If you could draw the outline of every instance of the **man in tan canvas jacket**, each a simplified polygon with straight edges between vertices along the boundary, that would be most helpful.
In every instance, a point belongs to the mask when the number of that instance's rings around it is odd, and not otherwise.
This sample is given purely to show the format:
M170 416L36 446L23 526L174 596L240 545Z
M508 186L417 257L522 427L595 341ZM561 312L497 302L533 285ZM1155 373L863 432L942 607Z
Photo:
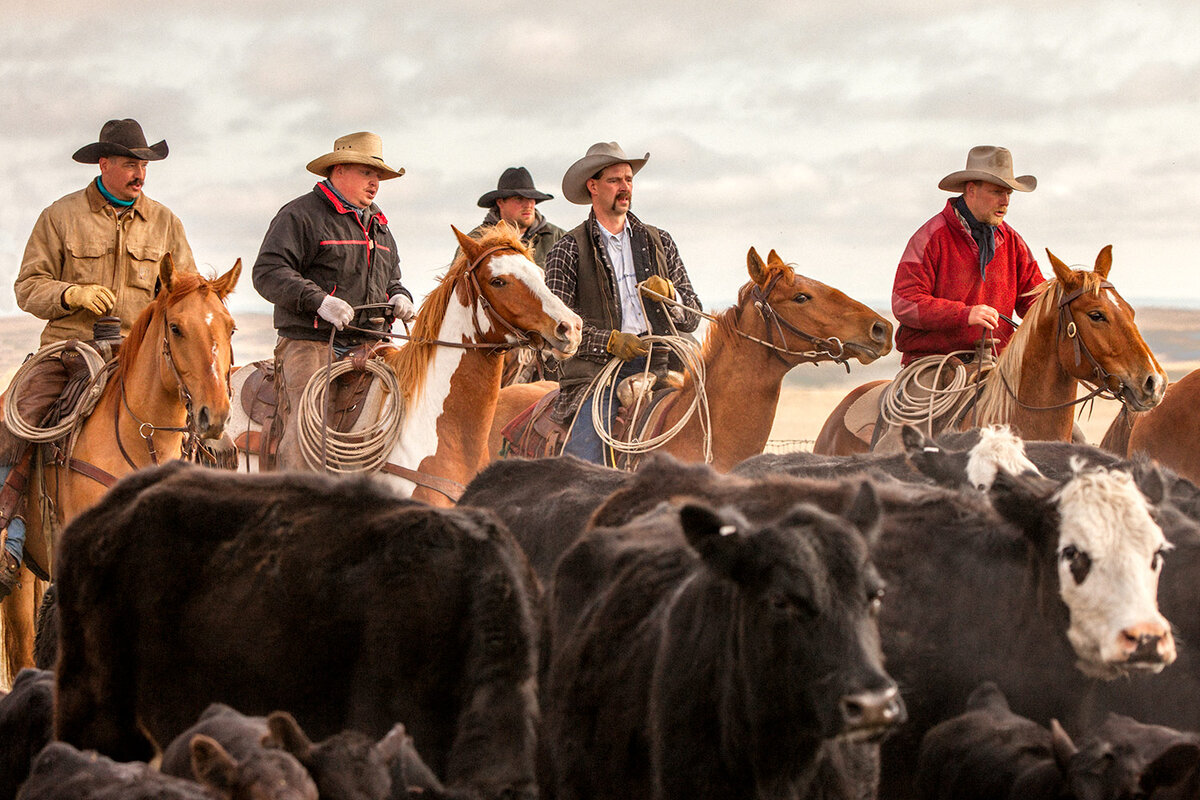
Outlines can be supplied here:
M105 122L98 141L80 148L72 157L77 162L98 165L101 174L82 189L57 200L41 213L29 238L14 289L19 308L47 321L39 340L42 346L71 339L92 340L94 323L102 316L119 317L121 336L127 335L134 320L153 298L161 259L170 252L176 270L195 271L194 258L180 221L168 208L142 194L148 162L164 159L169 152L165 140L148 146L140 125L132 118ZM60 359L46 359L28 374L18 408L24 421L38 425L65 385L69 376ZM9 522L0 559L0 598L6 596L15 584L23 554L24 522L18 515ZM27 444L4 427L0 427L0 473L7 480ZM11 479L0 492L0 515L4 512L4 496L13 492Z

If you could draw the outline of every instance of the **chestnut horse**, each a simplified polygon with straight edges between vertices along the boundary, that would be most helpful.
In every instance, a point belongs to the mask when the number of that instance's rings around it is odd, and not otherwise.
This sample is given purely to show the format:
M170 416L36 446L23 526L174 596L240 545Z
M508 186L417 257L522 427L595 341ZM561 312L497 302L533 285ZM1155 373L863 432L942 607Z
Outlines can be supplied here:
M193 272L176 272L169 254L159 263L160 292L134 322L119 350L115 368L90 415L80 422L68 464L62 463L44 449L34 460L42 462L43 491L35 492L36 481L30 481L27 497L26 556L53 573L53 534L98 500L119 477L151 464L181 457L186 436L220 438L230 407L229 378L234 321L223 302L236 284L241 271L240 259L225 275L211 281ZM20 584L3 602L5 664L10 680L21 667L33 666L34 621L43 583L22 565Z
M1194 370L1168 387L1161 403L1145 413L1132 413L1124 406L1108 429L1100 446L1125 458L1142 452L1196 484L1200 485L1200 427L1197 423L1197 410L1200 406L1200 370Z
M1110 244L1100 251L1093 271L1072 269L1046 250L1056 277L1034 289L1039 295L992 370L986 374L976 409L964 418L960 427L1006 424L1025 440L1070 441L1073 435L1073 411L1081 381L1120 399L1128 407L1139 411L1154 407L1162 398L1168 379L1134 323L1134 312L1108 281L1112 260ZM881 381L855 388L829 415L814 445L814 452L831 456L867 452L869 446L846 428L845 413L856 398Z
M481 231L477 240L454 229L461 250L442 279L421 305L408 342L400 348L385 348L381 357L396 377L405 410L398 434L381 469L403 494L437 505L448 506L484 462L488 428L494 413L506 352L516 346L527 346L568 359L580 345L581 321L545 285L543 274L513 227L503 224ZM240 442L242 432L259 428L245 414L241 403L235 403L229 429ZM377 381L367 399L358 427L374 424L380 403ZM250 457L242 468L257 471L257 458ZM233 381L239 393L244 379L238 380L242 369ZM294 415L286 424L296 424Z
M750 281L739 289L738 304L718 314L709 328L701 349L711 423L712 466L723 472L764 449L774 421L784 376L796 365L854 357L866 365L891 351L892 325L874 311L836 289L799 274L772 250L765 263L753 247L746 256ZM487 446L492 460L499 457L503 427L557 385L550 381L503 388ZM694 415L678 434L657 448L685 461L705 461L705 443L699 415ZM679 421L697 393L693 377L689 374L661 425L666 430Z

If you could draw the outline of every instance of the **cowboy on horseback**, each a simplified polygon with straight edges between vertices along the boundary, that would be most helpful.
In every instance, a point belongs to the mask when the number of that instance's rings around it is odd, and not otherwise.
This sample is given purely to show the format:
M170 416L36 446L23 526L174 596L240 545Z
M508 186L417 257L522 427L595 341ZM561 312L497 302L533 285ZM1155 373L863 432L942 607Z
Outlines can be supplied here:
M14 289L19 308L48 321L39 340L43 348L63 341L93 339L93 326L103 317L119 318L121 336L127 335L134 320L153 299L161 259L169 253L177 270L195 272L194 259L181 222L168 208L142 194L148 162L165 159L169 150L165 140L149 146L139 123L132 119L110 120L103 125L97 142L82 147L72 155L78 163L97 164L101 173L83 189L59 199L40 214L28 241ZM4 483L0 496L0 518L9 520L0 565L0 599L8 595L16 584L24 552L25 520L14 512L23 493L30 453L29 442L5 426L0 427L0 470ZM21 419L35 425L42 422L71 378L69 349L42 360L27 371L20 395L14 398Z
M411 294L402 284L397 245L383 213L373 201L382 181L400 177L405 169L389 167L383 159L381 137L371 132L360 132L337 138L332 151L306 164L307 170L324 178L310 192L288 203L277 214L268 228L252 271L253 285L262 297L274 304L274 324L279 335L275 350L276 388L284 421L276 462L279 469L306 470L295 418L305 388L313 374L327 363L331 333L335 356L340 357L353 346L377 339L368 333L374 329L384 333L384 323L369 318L354 307L387 303L394 317L408 322L416 316Z
M647 334L664 335L672 333L668 313L678 331L691 332L697 328L700 318L673 304L669 313L661 303L642 304L638 286L698 311L702 308L674 242L666 231L644 224L630 212L634 175L644 166L650 154L638 159L628 157L616 142L595 144L565 172L562 184L563 196L572 203L592 206L588 219L559 240L546 259L546 286L583 318L583 341L574 358L561 364L561 390L552 415L559 424L576 419L563 451L595 463L605 463L605 450L591 418L595 396L586 390L613 356L624 362L617 375L617 381L644 371L649 349L641 337ZM610 428L618 410L611 403L601 409ZM666 370L666 358L655 355L651 368L657 372Z

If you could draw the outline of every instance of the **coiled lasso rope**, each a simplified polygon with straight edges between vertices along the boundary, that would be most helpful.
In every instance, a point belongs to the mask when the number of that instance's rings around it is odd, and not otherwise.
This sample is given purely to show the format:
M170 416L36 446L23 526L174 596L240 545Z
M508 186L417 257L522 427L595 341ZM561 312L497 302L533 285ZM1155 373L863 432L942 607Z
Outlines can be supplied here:
M4 401L4 423L14 435L31 442L44 443L57 440L69 433L79 420L86 419L96 405L111 373L116 364L116 359L109 360L87 342L70 340L50 344L40 349L21 366L14 375ZM83 357L90 376L90 382L74 409L57 423L45 428L29 423L21 417L17 407L22 388L22 383L34 366L68 349L76 349Z
M927 434L932 435L932 421L961 407L977 389L976 385L968 381L969 367L954 356L977 351L957 351L946 355L931 355L916 359L899 373L883 394L880 412L882 420L889 425L898 427L907 424L919 425L924 422ZM979 366L972 365L972 369L982 370L994 366L995 360L990 351ZM939 382L953 357L951 381L944 387L939 387ZM920 379L928 374L933 377L928 385Z
M375 471L382 467L398 439L405 412L403 399L395 372L380 359L372 358L365 361L365 370L376 375L386 396L376 420L362 429L343 433L326 428L324 411L328 388L333 379L356 368L351 360L343 360L317 370L306 384L295 422L299 427L299 446L307 463L315 469L320 469L323 460L326 470L339 473L351 473Z
M648 439L623 442L613 437L607 421L601 413L601 402L592 401L592 422L601 440L616 451L628 454L643 454L660 447L678 434L699 409L700 423L704 445L705 463L712 462L711 424L705 384L706 372L699 345L688 337L649 335L640 338L650 346L643 375L650 375L649 367L655 346L664 347L675 353L683 364L685 374L691 373L696 390L692 401L685 412L672 427ZM606 407L612 408L617 403L616 392L618 382L615 378L623 362L613 357L589 385L588 393L594 393L597 399L603 399ZM643 396L639 394L637 403L629 410L631 419L637 419Z

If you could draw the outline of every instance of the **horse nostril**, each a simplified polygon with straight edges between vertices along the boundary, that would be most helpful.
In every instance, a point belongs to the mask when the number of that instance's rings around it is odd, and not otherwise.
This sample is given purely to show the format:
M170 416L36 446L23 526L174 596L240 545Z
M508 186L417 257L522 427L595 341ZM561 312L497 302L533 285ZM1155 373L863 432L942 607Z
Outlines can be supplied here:
M882 343L886 341L890 338L890 332L887 325L882 322L877 322L872 325L871 332L871 337L873 341Z
M1153 373L1147 377L1145 384L1145 394L1150 397L1158 397L1165 393L1164 383L1160 375Z
M207 407L202 408L197 416L197 429L202 432L207 430L211 426L211 421L209 411Z

